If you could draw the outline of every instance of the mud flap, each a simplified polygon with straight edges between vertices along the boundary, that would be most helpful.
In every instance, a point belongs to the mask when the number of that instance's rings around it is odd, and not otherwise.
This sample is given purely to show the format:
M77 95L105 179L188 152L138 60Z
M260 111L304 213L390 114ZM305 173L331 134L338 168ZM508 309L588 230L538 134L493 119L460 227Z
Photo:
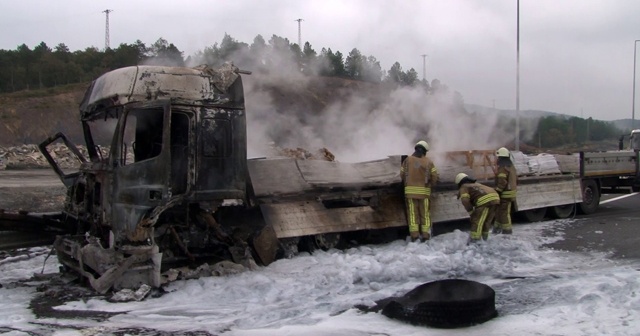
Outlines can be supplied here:
M278 250L279 242L275 232L271 225L267 225L255 235L252 240L253 247L257 254L259 258L261 263L266 266L273 262L275 260L277 251Z

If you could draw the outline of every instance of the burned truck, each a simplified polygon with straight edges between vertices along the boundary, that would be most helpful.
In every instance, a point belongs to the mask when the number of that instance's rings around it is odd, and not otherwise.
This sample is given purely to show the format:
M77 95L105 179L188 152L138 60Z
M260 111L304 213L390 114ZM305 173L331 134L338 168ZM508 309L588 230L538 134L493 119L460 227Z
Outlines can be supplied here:
M279 257L295 255L300 249L333 248L346 239L344 233L405 226L397 158L355 164L276 157L247 160L247 126L241 70L229 63L218 69L203 66L194 68L150 66L132 66L108 72L91 83L80 105L80 117L87 153L84 157L71 140L60 132L41 143L39 149L67 188L66 202L62 213L45 218L48 225L66 231L55 238L54 249L64 269L80 274L96 290L103 293L111 289L136 288L143 284L161 286L161 273L171 267L181 265L197 265L223 260L231 260L249 267L269 264ZM50 150L51 144L65 144L80 163L78 171L69 171L57 163ZM97 145L96 137L106 135L111 139L107 150Z
M60 262L88 279L97 291L104 292L110 288L136 287L143 283L159 287L162 266L183 261L195 262L202 258L233 258L243 263L251 262L256 249L261 263L269 264L275 256L275 235L262 227L252 229L234 222L235 227L244 229L223 228L218 222L220 218L250 204L246 152L246 120L241 71L228 63L220 69L214 70L205 66L197 68L172 68L152 66L134 66L111 71L92 82L80 105L80 118L89 157L83 157L72 142L60 132L39 145L40 149L69 191L64 212L66 222L74 222L75 234L58 236L54 244ZM82 163L78 172L63 171L47 149L49 145L62 140ZM103 133L109 128L113 135L107 157L103 156L94 139L94 134ZM247 241L262 242L257 249L247 245ZM228 214L219 209L228 206ZM249 241L243 234L252 236ZM248 218L246 211L240 211Z
M87 153L86 157L70 139L60 132L41 143L38 147L68 190L65 205L59 214L42 216L0 213L0 224L11 229L30 227L58 233L53 246L63 270L73 271L86 279L96 291L104 293L111 289L136 288L143 284L157 287L161 285L163 272L175 266L196 266L226 259L250 267L269 264L278 258L295 255L300 250L329 249L350 242L381 242L404 237L407 232L403 190L400 177L401 156L389 156L383 159L353 163L281 157L247 159L247 111L245 107L242 74L248 74L229 63L217 69L204 66L194 68L151 66L132 66L108 72L91 83L80 105L80 117ZM572 172L546 176L522 176L518 188L518 208L530 221L542 220L546 215L566 219L576 208L576 204L592 213L599 203L599 194L586 175ZM468 172L487 184L493 178L495 159L492 151L470 151L440 153L454 165L440 165L441 181L432 197L431 210L433 224L466 218L468 214L457 198L453 176L460 171ZM63 142L77 157L80 168L72 172L60 165L50 150L51 144ZM97 139L106 135L108 146L101 148Z

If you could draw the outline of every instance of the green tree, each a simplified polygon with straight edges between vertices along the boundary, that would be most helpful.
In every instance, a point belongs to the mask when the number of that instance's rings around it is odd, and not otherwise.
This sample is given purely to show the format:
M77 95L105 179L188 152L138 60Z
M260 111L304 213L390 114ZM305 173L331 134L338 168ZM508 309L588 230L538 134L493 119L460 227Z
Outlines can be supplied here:
M347 74L344 63L344 59L342 54L340 51L336 51L330 59L331 64L333 69L333 75L339 77L345 77Z
M353 48L346 58L345 65L345 70L348 77L354 79L361 80L364 76L364 62L366 62L366 59L357 48Z
M402 80L403 84L408 86L412 86L416 83L418 78L418 74L414 68L412 68L402 75Z
M159 38L148 50L149 56L148 62L154 65L177 66L183 66L184 64L183 54L174 44L170 43L163 38Z
M20 89L29 89L31 85L31 74L32 64L34 61L34 55L30 48L25 44L23 44L17 47L17 58L19 63L24 70L24 75L19 78L22 85L20 85Z

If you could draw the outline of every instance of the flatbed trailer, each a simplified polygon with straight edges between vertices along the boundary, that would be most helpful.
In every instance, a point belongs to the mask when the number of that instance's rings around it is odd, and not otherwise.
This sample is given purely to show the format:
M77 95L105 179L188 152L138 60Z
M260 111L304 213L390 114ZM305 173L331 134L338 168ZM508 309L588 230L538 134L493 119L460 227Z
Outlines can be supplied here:
M391 156L386 159L356 163L331 162L315 160L299 160L284 158L249 160L248 166L255 194L266 221L272 225L278 238L288 238L323 234L406 226L403 189L400 177L400 156ZM573 173L541 176L524 176L519 178L517 203L519 212L529 221L540 221L547 215L557 218L565 218L571 215L575 207L582 202L581 178ZM434 224L468 218L468 214L457 197L457 188L453 182L445 180L432 191L431 216ZM486 177L478 181L493 186L493 180Z

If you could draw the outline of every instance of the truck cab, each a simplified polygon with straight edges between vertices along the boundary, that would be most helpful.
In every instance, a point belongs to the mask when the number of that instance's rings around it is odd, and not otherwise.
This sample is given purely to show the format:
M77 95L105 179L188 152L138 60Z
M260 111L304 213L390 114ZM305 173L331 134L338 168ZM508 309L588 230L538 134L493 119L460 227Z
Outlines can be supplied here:
M629 138L629 149L635 151L639 151L640 149L640 129L636 129L631 131Z
M225 201L232 200L234 204L247 204L246 121L243 87L239 69L226 63L221 69L212 69L208 67L188 68L153 66L132 66L111 71L93 81L80 104L80 116L88 158L61 132L39 144L41 151L67 188L68 196L63 213L77 225L77 237L60 237L54 244L62 264L89 278L94 288L101 292L110 287L134 287L142 283L159 285L160 259L182 258L195 259L199 248L206 254L213 254L214 250L206 247L213 241L221 240L223 233L218 230L215 237L208 231L217 228L213 215ZM48 146L59 139L65 143L81 163L79 171L67 172L60 168ZM96 138L99 134L111 139L106 153L97 145ZM127 271L136 275L129 277L116 277L109 275Z

